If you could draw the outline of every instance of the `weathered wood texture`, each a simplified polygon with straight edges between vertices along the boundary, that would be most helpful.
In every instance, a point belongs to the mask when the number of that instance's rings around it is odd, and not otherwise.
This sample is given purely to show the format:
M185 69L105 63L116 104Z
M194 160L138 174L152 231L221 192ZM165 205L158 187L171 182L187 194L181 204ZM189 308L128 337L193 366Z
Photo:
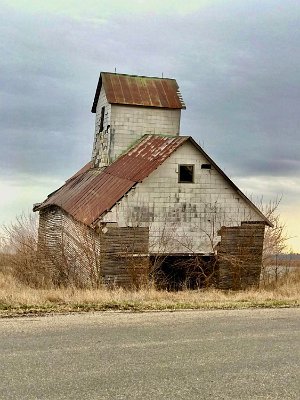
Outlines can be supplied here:
M58 207L50 207L40 212L38 250L38 254L40 261L46 264L53 278L55 284L68 285L72 284L78 287L83 286L87 287L99 285L101 280L100 267L99 261L100 257L100 242L99 235L92 229L76 221L62 210Z
M51 207L40 212L39 231L39 246L38 251L40 262L45 263L53 278L54 283L61 284L72 284L78 287L94 287L104 283L115 286L137 287L148 280L149 264L148 252L149 238L149 228L119 228L110 226L105 233L98 233L78 222L65 213L58 207Z
M139 287L148 280L150 271L149 254L149 227L119 227L108 224L104 232L99 233L77 222L58 207L52 207L40 212L39 235L39 255L41 262L45 263L52 275L54 283L61 284L72 284L78 287L94 287L104 283L110 286ZM222 227L219 233L221 237L217 258L218 262L218 287L222 289L243 289L250 286L258 285L261 269L264 229L264 225L259 223L244 223L240 226L230 227Z
M261 270L264 235L265 225L257 223L242 223L242 226L230 227L222 227L219 233L221 236L221 241L218 248L219 276L219 281L218 286L222 289L243 289L252 286L257 286L259 282Z
M104 233L100 233L101 259L100 263L104 282L112 286L138 287L147 281L149 270L149 259L148 255L149 239L149 229L144 227L123 227L123 228L108 226L108 230Z

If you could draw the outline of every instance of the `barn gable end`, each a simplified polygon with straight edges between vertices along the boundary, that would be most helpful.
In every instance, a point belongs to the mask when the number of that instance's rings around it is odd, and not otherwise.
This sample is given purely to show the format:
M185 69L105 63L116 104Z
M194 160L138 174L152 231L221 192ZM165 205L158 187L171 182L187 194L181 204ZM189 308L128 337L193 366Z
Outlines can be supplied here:
M190 253L213 254L220 239L218 232L222 226L238 226L243 222L253 222L265 224L267 220L254 205L232 185L230 180L223 176L216 167L192 141L187 140L147 177L135 185L134 190L130 191L100 219L100 223L116 223L119 227L134 226L149 226L150 234L149 253ZM181 165L193 165L193 182L179 182L179 169ZM202 167L210 165L210 169Z

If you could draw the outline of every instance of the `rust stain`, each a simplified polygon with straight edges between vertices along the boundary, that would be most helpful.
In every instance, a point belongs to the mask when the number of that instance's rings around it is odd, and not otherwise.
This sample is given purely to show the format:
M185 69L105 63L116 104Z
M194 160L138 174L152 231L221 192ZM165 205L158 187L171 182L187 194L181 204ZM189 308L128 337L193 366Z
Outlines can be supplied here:
M72 216L77 220L87 225L92 225L102 214L110 209L137 183L143 180L160 165L178 148L185 142L191 138L187 137L170 137L154 135L145 135L140 142L104 170L91 168L91 163L87 164L69 179L66 182L62 187L55 192L49 195L47 199L40 205L33 210L37 211L50 206L59 206Z
M191 137L183 136L176 136L144 135L138 143L104 170L92 168L90 163L87 164L67 181L61 188L49 195L47 199L42 203L34 207L34 212L50 206L59 206L75 218L75 219L88 225L93 225L100 217L104 213L112 208L133 186L142 181L157 168L175 151L185 142L190 141L203 155L207 160L220 174L237 193L244 199L246 203L260 215L264 223L272 227L272 224L261 212L234 184L204 151Z
M92 112L96 112L97 103L102 85L104 87L107 99L109 103L114 104L134 105L152 107L174 109L184 109L186 108L181 96L178 85L175 79L140 76L101 72L96 92L92 109Z

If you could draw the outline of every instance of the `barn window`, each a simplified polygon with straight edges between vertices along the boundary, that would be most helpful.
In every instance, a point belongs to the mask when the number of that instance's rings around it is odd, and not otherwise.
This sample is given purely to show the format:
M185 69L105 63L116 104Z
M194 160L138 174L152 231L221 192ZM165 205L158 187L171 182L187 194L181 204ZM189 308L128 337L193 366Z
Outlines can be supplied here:
M201 167L201 169L211 169L211 164L202 164Z
M179 173L178 182L183 183L193 183L194 181L194 165L179 165Z
M99 132L102 132L103 131L104 123L105 107L104 105L101 109L101 114L100 121Z

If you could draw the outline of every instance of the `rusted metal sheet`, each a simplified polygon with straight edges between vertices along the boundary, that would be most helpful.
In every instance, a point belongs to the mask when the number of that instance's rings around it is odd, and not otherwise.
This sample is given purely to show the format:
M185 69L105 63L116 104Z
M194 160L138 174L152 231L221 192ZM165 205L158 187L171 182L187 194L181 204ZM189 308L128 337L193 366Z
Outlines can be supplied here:
M104 88L108 102L112 104L116 104L133 105L151 107L174 109L184 109L186 108L181 96L178 85L175 79L139 76L102 72L100 76L96 92L92 109L92 112L96 112L97 104L102 84Z
M71 180L76 177L82 174L92 168L92 164L93 165L91 161L89 162L85 165L71 177L70 177L67 181Z
M99 170L92 169L84 173L75 177L74 179L70 180L56 192L49 196L48 199L34 210L39 210L52 205L59 206L74 217L75 219L88 225L92 224L102 213L108 209L132 187L132 182L118 177L114 177L104 173Z
M89 168L89 163L85 166L68 180L66 181L65 185L50 195L42 204L35 208L35 212L55 204L60 207L70 214L77 220L87 225L91 225L106 211L110 209L138 182L143 180L161 164L179 147L186 141L190 139L189 137L169 137L150 135L145 135L139 143L109 166L104 170Z
M233 183L225 174L204 151L191 137L177 136L172 137L153 135L145 135L138 143L122 156L104 170L100 170L95 168L89 168L90 164L86 165L71 178L61 188L49 195L47 199L41 204L34 207L34 212L55 204L60 207L70 214L76 219L88 225L92 225L103 213L110 209L137 183L142 181L160 165L177 149L186 141L190 141L203 155L228 183L262 219L265 224L272 227L272 224L261 212Z
M122 177L137 182L141 181L153 171L181 145L190 138L188 137L170 137L151 135L146 135L141 142L140 142L115 162L106 168L105 173L112 174L115 176Z

